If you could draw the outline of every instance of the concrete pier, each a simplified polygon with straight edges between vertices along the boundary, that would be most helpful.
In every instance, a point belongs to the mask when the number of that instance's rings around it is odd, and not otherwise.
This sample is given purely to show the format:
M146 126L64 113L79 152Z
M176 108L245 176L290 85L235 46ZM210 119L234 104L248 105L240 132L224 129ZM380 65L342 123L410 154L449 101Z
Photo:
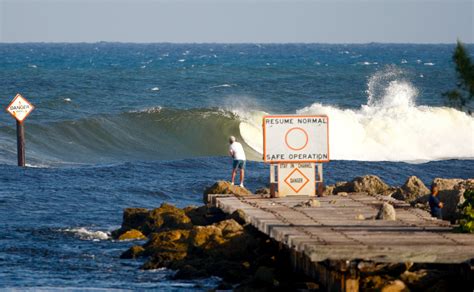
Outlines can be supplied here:
M263 198L259 196L239 197L228 195L213 195L209 198L210 203L228 213L240 209L245 213L246 221L290 250L294 269L302 272L318 280L329 291L358 291L361 263L419 263L451 265L473 283L474 247L474 235L454 233L448 222L432 218L429 213L392 198L378 195L372 196L365 193L357 193L344 196L332 196L315 198L321 205L314 207L298 207L297 205L308 200L308 197ZM395 221L375 220L375 216L383 202L390 202L395 208L397 217Z

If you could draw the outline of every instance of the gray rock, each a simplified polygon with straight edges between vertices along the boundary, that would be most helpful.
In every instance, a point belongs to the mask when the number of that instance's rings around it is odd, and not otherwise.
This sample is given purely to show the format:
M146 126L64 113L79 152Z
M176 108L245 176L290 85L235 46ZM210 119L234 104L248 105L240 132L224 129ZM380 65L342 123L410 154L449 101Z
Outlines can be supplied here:
M365 175L367 176L357 177L350 182L340 182L336 183L333 193L336 194L343 192L349 193L358 192L365 192L371 194L379 194L386 195L390 194L391 188L386 184L378 177L374 175Z
M380 194L384 193L390 189L390 187L386 184L378 177L374 175L365 175L367 176L359 177L356 178L350 183L352 188L351 192L366 192L370 194Z
M394 207L390 204L386 202L385 201L379 210L378 213L376 217L377 220L396 220L396 213Z
M410 176L407 180L404 185L396 190L392 197L396 199L408 202L412 202L423 196L427 195L431 192L420 179L415 176Z
M464 180L460 179L448 179L436 178L433 182L437 184L439 188L439 192L438 196L440 201L443 202L444 206L442 210L443 220L456 221L459 217L459 211L458 206L462 204L465 200L464 196L464 192L468 189L474 189L474 179L468 179Z

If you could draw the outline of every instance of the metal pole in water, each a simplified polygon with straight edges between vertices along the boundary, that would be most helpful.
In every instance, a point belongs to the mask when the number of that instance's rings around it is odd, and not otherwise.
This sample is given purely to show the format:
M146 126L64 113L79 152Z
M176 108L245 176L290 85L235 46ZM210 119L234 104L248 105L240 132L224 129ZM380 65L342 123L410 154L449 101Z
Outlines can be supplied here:
M17 150L18 162L18 166L24 167L25 165L25 142L24 127L23 123L18 121L16 121L17 133Z

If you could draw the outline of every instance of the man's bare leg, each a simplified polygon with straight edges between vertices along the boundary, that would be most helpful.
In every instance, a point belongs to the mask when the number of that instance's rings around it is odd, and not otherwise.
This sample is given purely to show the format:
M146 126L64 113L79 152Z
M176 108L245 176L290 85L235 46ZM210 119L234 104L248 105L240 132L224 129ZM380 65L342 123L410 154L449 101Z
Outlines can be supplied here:
M240 169L240 184L242 187L244 180L245 173L244 169Z
M234 184L236 173L236 169L233 169L232 171L232 175L231 180L233 186Z

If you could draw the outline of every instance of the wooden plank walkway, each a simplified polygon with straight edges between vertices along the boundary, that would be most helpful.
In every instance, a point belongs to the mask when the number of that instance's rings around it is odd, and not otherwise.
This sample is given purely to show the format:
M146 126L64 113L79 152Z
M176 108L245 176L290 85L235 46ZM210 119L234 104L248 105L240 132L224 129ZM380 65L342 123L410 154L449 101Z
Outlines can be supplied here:
M406 203L382 196L372 196L362 193L345 196L332 196L315 198L321 203L319 207L294 207L299 203L307 201L308 197L263 198L258 196L237 198L233 196L217 195L212 199L215 205L227 213L240 209L244 211L246 220L262 232L308 258L312 262L320 262L328 260L344 261L361 260L382 263L401 263L405 262L455 264L469 261L474 258L474 235L454 233L448 222L432 218L429 213L419 209L412 208ZM397 215L397 221L385 221L373 219L384 201L390 202L395 208ZM361 214L365 219L361 220Z

